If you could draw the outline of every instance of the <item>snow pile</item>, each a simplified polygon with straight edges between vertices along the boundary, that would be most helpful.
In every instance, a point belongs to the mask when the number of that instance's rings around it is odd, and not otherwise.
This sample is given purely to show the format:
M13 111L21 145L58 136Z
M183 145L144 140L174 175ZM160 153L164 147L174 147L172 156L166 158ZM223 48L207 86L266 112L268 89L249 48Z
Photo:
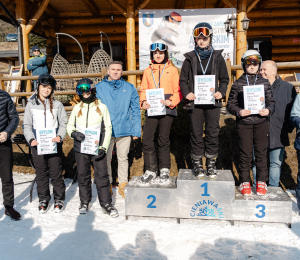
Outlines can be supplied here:
M93 195L91 209L87 215L78 215L79 197L77 184L71 185L72 180L66 179L66 207L62 213L54 213L52 199L50 211L43 215L38 214L38 200L35 187L33 195L33 202L29 203L30 182L15 186L15 207L23 216L22 221L14 222L4 215L2 192L0 196L0 259L110 259L244 259L300 259L300 218L296 204L296 199L291 195L293 199L293 217L292 230L284 224L235 222L233 227L228 221L181 220L181 224L177 224L175 219L129 217L129 220L125 220L125 215L124 199L114 191L116 207L119 211L120 217L113 219L102 213L97 197L96 188L93 184ZM14 178L15 184L32 180L35 176L15 173ZM293 195L293 190L288 192Z

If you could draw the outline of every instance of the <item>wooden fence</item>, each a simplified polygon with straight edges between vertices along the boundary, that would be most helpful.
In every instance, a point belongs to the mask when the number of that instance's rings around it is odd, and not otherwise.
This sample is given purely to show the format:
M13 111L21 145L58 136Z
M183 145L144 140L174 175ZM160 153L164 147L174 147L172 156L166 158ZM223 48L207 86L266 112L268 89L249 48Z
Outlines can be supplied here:
M107 69L102 69L100 73L80 73L72 74L58 75L52 76L56 79L82 78L85 77L91 78L96 77L104 77L107 73ZM39 76L12 76L14 77L5 76L0 72L0 89L5 90L4 85L4 81L20 80L22 81L33 80L37 80ZM296 61L297 62L283 62L277 63L278 70L283 69L296 69L300 68L300 62ZM237 70L242 70L242 65L231 65L231 61L226 61L226 65L228 70L229 78L232 79L232 71ZM143 75L144 70L137 70L133 71L123 71L123 76L136 75ZM30 96L35 92L16 92L14 93L8 93L13 97ZM75 95L77 91L73 90L74 91L55 91L53 95ZM232 80L230 80L227 90L226 95L226 99L224 105L226 105L231 88ZM289 82L296 87L300 87L300 81ZM17 107L17 112L25 112L25 107ZM66 111L71 111L73 108L73 106L65 106Z

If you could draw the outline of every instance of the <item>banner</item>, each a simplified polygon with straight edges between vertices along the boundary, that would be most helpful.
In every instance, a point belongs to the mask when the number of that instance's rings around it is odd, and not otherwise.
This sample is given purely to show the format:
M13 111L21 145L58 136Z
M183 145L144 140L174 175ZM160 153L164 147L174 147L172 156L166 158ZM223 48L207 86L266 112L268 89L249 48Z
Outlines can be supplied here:
M139 11L139 69L143 70L149 66L150 56L149 46L154 42L159 40L166 43L168 45L170 58L176 67L181 68L184 60L183 54L194 49L193 29L198 22L207 22L213 27L213 37L212 44L215 50L224 49L222 55L226 61L228 57L233 63L234 53L234 42L232 34L227 35L224 24L229 14L230 18L233 10L236 15L236 9L230 8L223 8L221 9L169 9L147 10L143 9Z

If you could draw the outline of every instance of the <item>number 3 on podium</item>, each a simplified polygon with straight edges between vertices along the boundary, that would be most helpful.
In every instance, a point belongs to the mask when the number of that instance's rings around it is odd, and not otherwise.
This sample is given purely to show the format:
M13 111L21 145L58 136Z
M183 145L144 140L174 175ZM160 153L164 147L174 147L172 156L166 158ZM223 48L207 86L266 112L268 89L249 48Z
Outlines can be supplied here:
M256 214L254 215L258 218L264 218L265 216L265 206L261 204L260 204L256 206L257 209L261 208L262 209L258 211L262 214Z

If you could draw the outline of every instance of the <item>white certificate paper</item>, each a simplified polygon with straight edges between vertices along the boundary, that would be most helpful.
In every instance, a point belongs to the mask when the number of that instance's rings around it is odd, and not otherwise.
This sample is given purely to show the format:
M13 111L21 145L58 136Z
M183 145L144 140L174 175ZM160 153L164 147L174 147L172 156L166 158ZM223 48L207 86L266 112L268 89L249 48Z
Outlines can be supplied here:
M147 103L151 104L149 109L147 109L147 115L150 116L155 116L166 115L166 106L161 103L161 100L165 100L164 91L164 89L163 88L160 88L156 89L150 89L146 90L146 97Z
M265 98L264 85L252 85L250 86L243 86L244 104L244 109L246 110L250 110L251 112L251 114L258 114L260 109L265 109Z
M93 129L85 128L83 132L83 133L85 136L84 142L83 140L81 143L81 153L86 154L94 155L98 155L99 148L100 134L101 129Z
M194 85L194 90L196 98L194 101L194 104L215 104L215 99L213 96L215 93L215 75L197 75L195 76Z
M56 132L55 128L43 128L45 129L40 128L38 129L36 129L36 136L38 144L37 147L37 151L38 155L53 154L57 153L57 143L52 141L56 136Z

